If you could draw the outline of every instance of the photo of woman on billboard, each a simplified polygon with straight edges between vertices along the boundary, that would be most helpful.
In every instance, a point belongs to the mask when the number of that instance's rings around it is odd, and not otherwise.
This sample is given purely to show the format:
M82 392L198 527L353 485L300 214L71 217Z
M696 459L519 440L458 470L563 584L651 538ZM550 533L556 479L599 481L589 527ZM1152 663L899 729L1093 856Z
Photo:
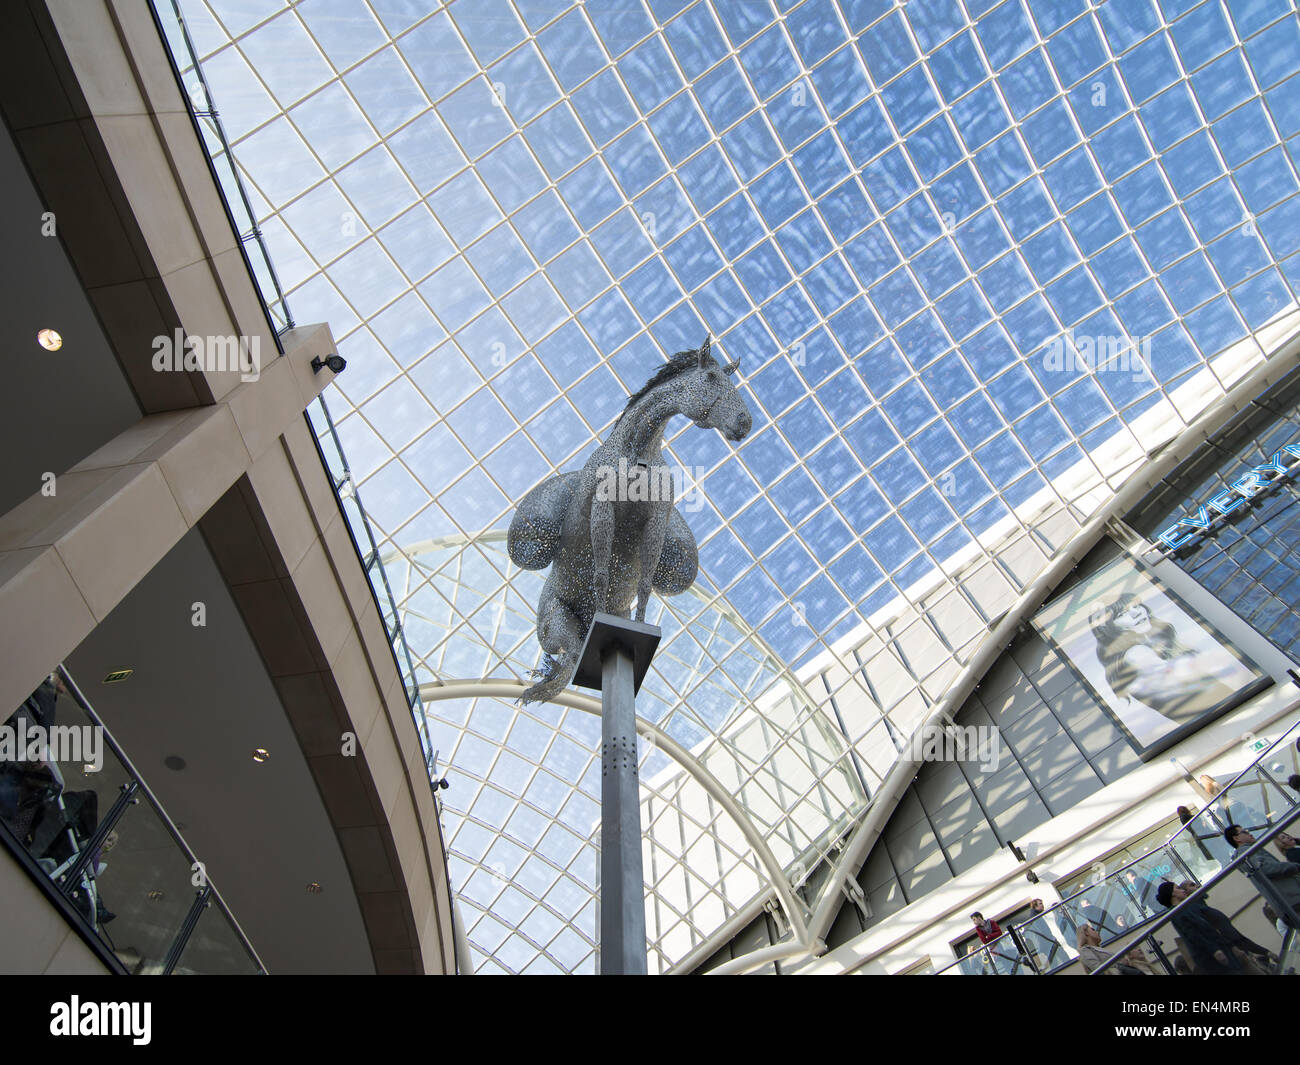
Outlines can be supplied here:
M1144 759L1149 757L1273 682L1261 669L1152 573L1130 556L1120 556L1039 610L1033 624L1088 687Z
M1183 723L1200 715L1206 709L1232 697L1236 693L1214 671L1225 672L1236 664L1223 655L1218 663L1204 661L1208 657L1180 641L1174 625L1154 617L1135 594L1127 593L1093 609L1089 624L1097 643L1097 656L1104 670L1107 684L1119 699L1134 700L1176 722Z

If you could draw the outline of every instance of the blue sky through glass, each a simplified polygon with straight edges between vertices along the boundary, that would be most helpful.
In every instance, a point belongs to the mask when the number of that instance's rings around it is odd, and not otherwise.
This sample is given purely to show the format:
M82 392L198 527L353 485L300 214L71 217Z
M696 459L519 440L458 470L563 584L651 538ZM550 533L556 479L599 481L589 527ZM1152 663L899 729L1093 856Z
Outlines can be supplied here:
M445 3L392 0L183 0L182 7L297 321L328 321L350 368L337 381L336 419L350 463L383 539L399 554L504 528L514 499L553 470L574 468L662 358L713 333L727 358L738 359L756 424L742 446L673 425L672 459L698 476L699 496L687 510L710 591L782 664L797 668L868 625L871 616L1090 460L1106 472L1117 439L1154 447L1145 427L1160 411L1194 414L1182 396L1214 392L1259 354L1241 343L1295 308L1300 271L1300 21L1288 0L1116 0L1094 5L1081 0L586 0L455 0ZM472 610L510 595L507 566L487 564L473 608L458 603L453 577L416 626L426 678L514 673L535 654L525 624L495 629ZM695 615L681 629L680 676L665 681L662 716L711 673L733 700L757 694L738 650L685 654ZM493 738L462 721L446 749ZM729 719L733 705L697 726L703 737Z

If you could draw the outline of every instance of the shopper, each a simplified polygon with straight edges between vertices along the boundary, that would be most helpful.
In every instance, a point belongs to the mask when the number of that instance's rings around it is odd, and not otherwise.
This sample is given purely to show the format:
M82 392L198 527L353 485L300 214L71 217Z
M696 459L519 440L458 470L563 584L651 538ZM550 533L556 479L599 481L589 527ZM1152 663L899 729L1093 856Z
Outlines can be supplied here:
M1248 856L1243 863L1254 876L1267 878L1270 885L1293 911L1300 915L1300 864L1293 861L1282 861L1270 854L1263 848ZM1256 843L1256 839L1250 831L1234 823L1225 830L1224 837L1234 848L1234 856Z
M1174 914L1172 922L1182 939L1197 969L1207 974L1241 974L1244 970L1243 957L1248 954L1269 958L1269 950L1250 940L1237 931L1225 914L1210 907L1204 896ZM1157 889L1157 901L1166 908L1174 908L1187 899L1196 885L1190 882L1179 885L1164 880Z

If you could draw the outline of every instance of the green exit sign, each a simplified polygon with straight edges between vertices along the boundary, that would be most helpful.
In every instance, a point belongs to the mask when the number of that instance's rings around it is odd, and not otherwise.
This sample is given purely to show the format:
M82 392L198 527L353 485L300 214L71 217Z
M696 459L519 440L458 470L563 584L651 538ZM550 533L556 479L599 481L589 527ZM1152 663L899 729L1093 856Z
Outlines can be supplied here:
M102 682L104 684L114 683L123 681L130 677L133 673L133 669L124 669L115 671L106 675Z
M1260 739L1251 744L1249 749L1255 751L1261 751L1265 749L1269 746L1269 741L1262 739Z

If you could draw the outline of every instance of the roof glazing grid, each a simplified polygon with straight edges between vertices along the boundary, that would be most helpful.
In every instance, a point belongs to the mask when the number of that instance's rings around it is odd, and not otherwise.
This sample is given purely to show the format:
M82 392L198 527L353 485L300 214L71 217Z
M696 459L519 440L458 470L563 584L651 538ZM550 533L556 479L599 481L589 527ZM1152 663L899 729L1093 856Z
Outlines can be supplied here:
M1214 357L1294 305L1299 272L1300 29L1289 2L923 2L719 0L567 3L561 0L218 2L181 4L281 276L300 320L328 319L351 366L336 386L348 406L338 429L379 530L398 550L502 527L511 501L551 471L577 464L656 360L712 331L746 376L756 427L736 456L719 438L681 430L671 454L701 475L700 508L689 513L712 597L756 628L758 637L706 656L676 655L754 697L762 672L746 674L745 655L802 663L829 648L974 539L1159 410L1192 416L1169 396L1240 371ZM519 580L477 546L461 568L488 585L469 597L483 621L464 615L456 592L414 579L404 611L431 594L423 681L531 665ZM1043 354L1062 335L1084 349L1100 337L1131 338L1148 356L1138 373L1055 367ZM485 625L489 598L510 624ZM458 633L484 648L459 652Z

